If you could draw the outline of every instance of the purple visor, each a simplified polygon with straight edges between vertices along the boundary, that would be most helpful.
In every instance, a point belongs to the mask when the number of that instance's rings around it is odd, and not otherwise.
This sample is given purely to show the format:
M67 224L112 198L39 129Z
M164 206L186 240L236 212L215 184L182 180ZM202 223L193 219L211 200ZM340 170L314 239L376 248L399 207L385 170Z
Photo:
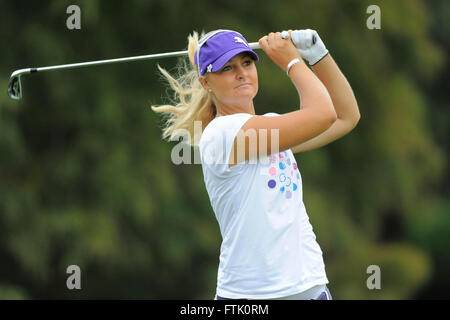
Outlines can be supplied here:
M240 33L229 30L217 30L209 33L200 39L197 50L195 54L195 66L199 76L203 75L207 72L216 72L223 68L224 65L233 57L243 52L249 52L253 60L258 61L259 59L258 55L251 49L247 41Z

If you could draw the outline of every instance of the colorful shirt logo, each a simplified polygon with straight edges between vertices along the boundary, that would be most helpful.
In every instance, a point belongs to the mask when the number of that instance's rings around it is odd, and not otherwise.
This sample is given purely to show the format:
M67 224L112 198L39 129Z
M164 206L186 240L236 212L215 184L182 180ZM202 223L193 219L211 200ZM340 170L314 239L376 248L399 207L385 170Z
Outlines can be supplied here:
M296 169L298 168L296 163L291 161L287 152L283 151L277 155L279 156L273 155L270 156L270 165L268 169L269 181L268 179L267 185L269 189L278 190L284 194L287 200L288 199L292 198L293 192L296 192L300 183L300 176Z

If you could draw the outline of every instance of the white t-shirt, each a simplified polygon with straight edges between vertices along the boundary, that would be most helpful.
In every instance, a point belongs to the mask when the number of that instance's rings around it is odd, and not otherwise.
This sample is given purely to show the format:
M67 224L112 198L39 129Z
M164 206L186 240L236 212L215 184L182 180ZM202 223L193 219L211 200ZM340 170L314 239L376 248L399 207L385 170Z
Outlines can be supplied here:
M222 241L216 294L222 297L236 299L246 298L253 299L269 299L297 294L315 286L328 283L321 250L317 242L302 199L302 182L297 163L290 149L255 160L247 160L229 168L228 162L235 137L242 127L253 115L245 113L239 113L212 119L203 132L199 144L199 149L206 188L221 231ZM269 113L264 116L280 116L275 113Z

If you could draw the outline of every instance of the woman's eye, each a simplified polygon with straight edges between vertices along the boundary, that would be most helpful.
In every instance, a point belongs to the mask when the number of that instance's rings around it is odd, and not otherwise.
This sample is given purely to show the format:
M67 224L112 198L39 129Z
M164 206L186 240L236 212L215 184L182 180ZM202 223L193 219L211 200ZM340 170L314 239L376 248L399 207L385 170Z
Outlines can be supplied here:
M223 71L227 71L231 69L231 67L230 66L226 66L221 70Z
M247 66L251 65L252 61L250 60L246 60L244 63L245 66Z

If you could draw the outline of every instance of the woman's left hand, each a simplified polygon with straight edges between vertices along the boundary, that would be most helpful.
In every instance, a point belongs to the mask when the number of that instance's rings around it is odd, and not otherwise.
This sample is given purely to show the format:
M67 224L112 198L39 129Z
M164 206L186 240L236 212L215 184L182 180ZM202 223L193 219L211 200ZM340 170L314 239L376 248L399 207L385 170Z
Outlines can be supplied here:
M299 51L304 59L312 66L324 58L328 53L328 51L318 34L316 30L306 29L304 30L295 30L290 32L290 34L292 41ZM313 41L315 38L315 42Z

